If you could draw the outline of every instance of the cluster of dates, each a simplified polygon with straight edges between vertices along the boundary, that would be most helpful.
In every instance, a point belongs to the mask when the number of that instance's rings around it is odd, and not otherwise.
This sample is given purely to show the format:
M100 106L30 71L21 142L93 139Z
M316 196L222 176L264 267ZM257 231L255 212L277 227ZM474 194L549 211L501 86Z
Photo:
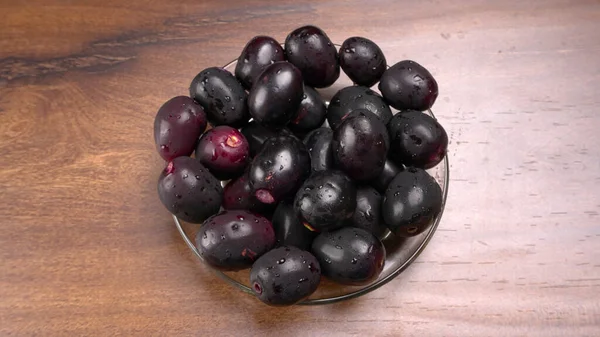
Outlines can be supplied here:
M445 157L448 140L446 132L436 120L423 112L432 106L438 94L437 82L426 69L414 61L401 61L388 68L383 52L373 41L359 37L348 38L338 50L322 30L313 26L303 26L289 33L283 47L271 37L258 36L249 41L239 57L234 74L220 67L206 68L195 77L190 86L190 96L173 97L159 109L153 126L157 151L168 163L158 179L159 198L171 213L184 221L201 224L196 235L196 245L205 262L219 270L239 270L251 267L250 284L259 299L270 305L289 305L305 299L316 290L322 274L340 284L360 285L373 282L383 270L386 254L381 238L390 231L394 237L414 236L424 231L442 209L442 192L440 186L425 170L438 164ZM330 86L339 78L341 68L356 85L339 90L328 106L316 89ZM381 95L369 88L378 83ZM395 115L390 107L400 110Z

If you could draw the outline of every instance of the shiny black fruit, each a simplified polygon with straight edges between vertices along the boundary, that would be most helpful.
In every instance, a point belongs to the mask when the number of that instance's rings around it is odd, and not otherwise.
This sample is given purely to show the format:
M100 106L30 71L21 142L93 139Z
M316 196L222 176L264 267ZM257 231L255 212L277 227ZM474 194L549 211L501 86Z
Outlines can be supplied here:
M216 67L212 67L204 70L197 75L193 80L190 86L190 96L202 106L207 114L208 120L213 126L220 125L227 125L236 127L240 127L247 123L249 116L246 101L247 95L241 83L229 72L221 68Z
M336 282L349 285L362 285L367 284L377 279L383 268L386 256L385 248L379 239L369 232L361 228L345 227L334 231L321 233L314 241L312 247L312 252L320 263L323 275Z
M359 85L370 87L379 81L387 66L386 60L384 55L380 48L371 40L361 37L352 37L345 40L342 45L339 53L340 65L343 70L353 82Z
M403 165L398 165L388 158L385 162L384 167L380 175L370 182L371 187L372 186L381 194L385 193L389 184L392 180L398 173L404 169Z
M183 156L172 160L163 171L160 176L158 182L158 191L159 197L164 206L173 214L182 220L193 223L200 223L210 216L218 212L222 199L222 188L219 181L199 162L195 159Z
M279 43L274 38L266 36L256 36L247 43L237 61L235 71L235 75L245 88L249 90L252 86L256 79L266 67L275 62L284 61L285 58L283 49Z
M208 264L220 270L239 270L251 267L254 262L262 255L271 249L275 243L275 238L271 222L264 217L244 210L223 211L207 219L200 228L196 236L196 245L201 256Z
M225 186L223 190L223 196L222 207L227 210L236 210L234 209L248 210L264 215L272 213L274 206L261 203L254 195L248 180L248 174L243 174L243 175L234 180L230 180Z
M254 157L260 150L265 141L269 138L280 135L289 135L293 134L286 128L276 130L265 127L261 125L254 121L251 121L241 129L241 132L247 140L249 144L251 157Z
M363 109L371 112L377 116L381 120L383 124L387 124L392 117L392 113L390 108L380 95L374 91L366 87L360 86L351 86L339 90L332 98L328 108L327 119L329 124L332 129L336 129L344 118L352 112L356 110Z
M285 41L285 54L288 61L296 66L301 71L305 83L310 86L318 88L327 87L331 85L338 79L340 72L337 49L322 30L314 26L303 26L291 32L287 37Z
M356 187L350 178L340 171L320 171L312 174L304 183L297 192L294 202L294 208L303 224L317 231L330 230L342 226L344 222L352 216L356 206Z
M406 60L397 63L386 70L381 78L378 88L387 102L395 108L400 110L407 109L411 109L423 111L431 108L435 101L438 95L438 86L436 81L428 70L414 61Z
M303 143L294 136L279 136L269 138L264 144L261 150L254 158L250 166L249 173L249 180L254 194L259 201L268 204L276 203L288 196L294 195L298 188L310 173L310 156Z
M299 108L296 114L287 126L293 132L297 134L305 134L321 126L326 119L327 109L324 101L320 94L313 88L306 86L304 88L304 95Z
M427 169L435 166L442 161L447 152L448 140L447 134L443 127L433 118L426 114L414 110L397 113L388 124L388 130L390 138L390 158L396 162L409 166L418 167Z
M336 165L349 176L353 179L360 181L367 181L376 178L383 170L389 147L389 140L387 130L385 126L380 119L370 112L365 110L356 110L348 115L334 132L332 147L333 154Z
M333 139L333 130L323 127L314 130L307 134L303 140L303 142L308 150L311 158L311 167L313 172L329 170L333 169L334 162L333 155L331 148L331 143Z
M180 156L189 156L193 151L198 138L206 128L207 124L206 114L201 106L190 98L185 96L177 96L164 103L158 111L154 121L154 137L157 150L163 159L168 161Z
M383 221L381 213L382 195L373 188L369 186L362 186L357 189L356 204L356 208L351 221L353 227L361 228L367 230L380 239L383 236L387 229Z
M275 233L277 245L294 246L304 250L310 250L312 242L318 233L309 229L303 225L294 209L293 205L285 201L280 202L275 211L272 218L272 222Z
M277 128L284 127L294 117L298 110L304 94L302 75L298 69L290 63L286 62L277 62L268 66L259 76L253 85L248 97L248 105L251 116L260 124L264 126Z
M395 234L403 237L414 236L426 230L440 212L442 207L442 192L440 187L435 180L424 170L410 167L398 174L390 183L384 195L382 206L382 213L384 221L388 228Z
M237 129L225 125L212 128L202 135L198 143L195 154L197 159L217 178L221 180L227 180L235 178L242 174L250 160L249 145L244 136Z
M277 306L290 305L294 304L310 296L317 288L320 282L320 266L316 258L310 253L292 246L276 248L272 250L260 257L253 265L250 274L250 281L251 287L257 297L266 304Z

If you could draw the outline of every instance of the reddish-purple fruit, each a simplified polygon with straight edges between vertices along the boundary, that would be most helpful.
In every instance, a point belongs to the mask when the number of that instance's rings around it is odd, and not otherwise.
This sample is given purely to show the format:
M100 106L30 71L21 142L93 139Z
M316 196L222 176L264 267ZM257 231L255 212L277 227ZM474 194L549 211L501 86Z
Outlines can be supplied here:
M274 38L267 36L256 36L247 43L237 61L235 71L235 75L246 89L250 90L257 77L262 73L266 67L276 62L283 61L285 60L284 52L282 47Z
M340 48L339 56L341 68L353 82L359 85L370 87L379 81L387 66L385 57L379 46L372 41L362 37L352 37L345 40Z
M370 112L365 110L356 110L346 117L335 131L332 143L332 148L334 159L338 168L343 171L354 180L363 181L371 180L377 177L383 170L389 147L389 139L386 127L379 118Z
M313 172L329 170L334 169L334 164L333 153L331 149L331 143L333 139L333 131L329 128L322 127L314 130L307 134L303 140L303 142L310 153L311 161L311 167Z
M277 62L270 65L260 74L249 93L248 100L248 105L251 116L260 124L266 127L279 128L283 127L290 122L298 110L304 94L302 74L293 64L286 62Z
M268 214L272 212L273 206L264 204L262 203L253 195L251 187L249 183L247 174L243 174L243 175L234 180L230 180L223 189L223 200L222 207L227 210L236 210L234 209L249 210L264 215Z
M197 75L192 81L190 87L190 96L202 106L207 114L208 120L213 126L222 125L227 125L236 127L240 127L246 124L249 118L248 110L246 102L247 95L243 87L233 74L221 68L216 67L212 67L204 70Z
M201 227L196 236L196 245L201 256L208 264L220 270L233 271L249 268L262 255L271 249L275 243L274 232L270 221L265 217L243 210L234 210L230 211L224 211L207 219Z
M227 180L235 178L241 175L244 171L249 161L249 144L241 132L229 126L217 126L204 133L200 139L196 151L196 157L203 165L209 169L214 176L220 180Z
M245 126L241 129L241 133L245 136L249 144L251 157L254 157L260 150L265 141L269 138L280 135L292 135L292 133L286 128L276 130L269 128L263 126L254 121L251 121Z
M316 90L310 87L306 86L304 88L304 95L299 109L294 117L288 125L289 129L296 134L303 135L323 125L326 118L327 110L324 100Z
M317 27L313 26L303 26L291 32L287 37L285 41L285 52L287 60L301 70L305 83L309 86L319 88L327 87L333 84L338 78L340 74L340 68L338 60L338 53L336 48L331 41L323 31Z
M397 63L386 70L381 78L379 85L379 89L385 99L390 105L399 110L411 109L423 111L431 108L435 101L438 95L438 86L436 81L429 71L418 63L409 60L405 60Z
M160 176L158 182L158 191L159 197L164 206L174 215L185 221L193 223L200 223L210 216L218 212L222 201L222 188L219 181L199 162L195 159L183 156L172 160L163 171Z
M359 109L363 109L369 111L374 114L386 125L392 117L391 109L381 96L373 90L363 86L351 86L339 90L332 98L328 107L327 118L330 127L335 130L344 118L352 112Z
M285 201L281 201L273 214L272 221L278 245L285 246L294 246L304 250L309 250L314 239L318 234L317 232L306 227L300 220L292 204Z
M162 158L168 161L180 156L188 156L192 154L198 138L206 128L207 124L206 115L203 109L200 105L190 98L185 96L177 96L164 103L158 111L154 123L154 138L157 150Z
M294 195L298 188L310 173L310 156L303 143L294 136L278 136L267 139L261 150L254 158L249 169L249 179L254 194L258 200L264 203L269 204L277 203L286 197Z
M448 143L448 137L446 132L442 126L432 117L419 111L410 110L399 112L393 117L388 125L388 130L390 138L390 158L397 163L409 166L427 169L432 168L442 161L446 154Z

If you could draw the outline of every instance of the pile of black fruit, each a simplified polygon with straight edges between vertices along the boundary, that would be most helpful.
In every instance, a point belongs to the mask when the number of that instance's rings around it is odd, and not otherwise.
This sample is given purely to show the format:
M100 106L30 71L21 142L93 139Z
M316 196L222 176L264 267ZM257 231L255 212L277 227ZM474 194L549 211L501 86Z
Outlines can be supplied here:
M394 237L414 236L426 230L443 207L441 187L425 170L438 164L445 157L448 141L446 132L436 120L421 111L431 108L438 94L437 82L425 68L413 61L401 61L388 68L382 50L369 39L357 37L348 38L338 50L323 31L313 26L304 26L289 33L283 47L271 37L256 36L243 49L233 74L219 67L206 68L195 77L190 86L190 96L173 97L159 109L154 126L156 149L168 163L157 182L160 200L172 214L187 222L200 223L195 243L206 263L220 270L239 270L251 267L250 284L259 299L271 305L289 305L305 299L317 289L321 275L341 284L362 285L375 281L383 268L387 254L380 239L389 229ZM331 86L340 76L340 67L356 85L338 91L328 106L315 88ZM369 89L378 82L381 95ZM393 116L390 106L400 111Z

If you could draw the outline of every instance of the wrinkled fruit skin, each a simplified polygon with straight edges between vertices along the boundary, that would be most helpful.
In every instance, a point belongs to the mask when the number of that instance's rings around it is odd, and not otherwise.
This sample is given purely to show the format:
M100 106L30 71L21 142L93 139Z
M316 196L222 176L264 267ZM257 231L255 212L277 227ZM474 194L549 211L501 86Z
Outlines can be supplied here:
M261 202L269 204L277 203L287 196L294 195L298 188L310 173L310 156L303 143L294 136L278 136L267 139L261 150L255 157L250 165L249 174L249 180L254 194Z
M247 174L243 174L243 175L234 180L230 180L223 189L223 198L222 207L227 210L247 210L267 216L273 212L273 205L267 205L262 203L253 195L251 187L249 183Z
M267 36L256 36L248 42L242 51L237 61L235 71L235 75L242 84L244 88L250 90L257 77L262 73L266 67L276 62L284 61L285 59L283 48L281 46L274 38Z
M385 162L384 167L380 175L370 182L371 186L373 187L381 194L385 193L389 184L397 174L405 168L401 165L398 165L388 158Z
M385 57L379 46L372 41L362 37L352 37L345 40L342 45L339 53L340 65L343 70L354 83L363 86L370 87L377 83L385 71L387 66Z
M228 126L217 126L204 133L200 139L196 151L196 157L218 180L229 180L240 176L244 171L250 159L249 148L249 144L243 135L238 130Z
M323 125L326 118L327 110L324 100L316 90L310 87L306 86L304 88L304 95L299 108L296 114L288 125L288 128L293 132L297 134L305 134Z
M317 288L320 282L320 266L317 260L310 252L304 251L292 246L286 246L274 249L265 254L255 262L250 273L250 284L256 296L263 302L269 305L279 306L290 305L294 304L310 296Z
M335 130L339 125L343 119L353 111L363 109L372 112L381 120L383 124L387 124L392 117L392 113L390 108L380 95L374 91L364 86L351 86L339 90L332 98L328 108L327 119L331 128Z
M386 70L381 78L378 88L387 102L392 106L399 110L412 109L422 111L430 109L435 102L438 95L438 86L436 81L429 71L419 64L413 61L405 60L397 63Z
M388 130L390 138L390 158L396 162L404 165L428 169L433 167L443 160L447 152L448 140L447 134L443 127L432 117L419 111L410 110L397 113L392 119L388 125Z
M314 26L303 26L291 32L287 37L285 41L285 54L288 61L296 66L301 71L305 83L309 86L319 88L327 87L333 84L338 78L340 74L340 68L338 60L338 53L336 48L324 32L320 29Z
M358 181L367 181L376 178L383 170L389 147L389 139L386 127L375 115L368 111L364 110L356 110L346 117L335 131L332 143L332 149L335 162L337 167L343 171L351 178Z
M364 229L370 232L376 237L381 238L385 233L387 229L383 221L381 213L382 195L373 188L369 186L362 186L357 189L356 206L351 222L352 226L355 227Z
M272 222L276 237L277 244L281 246L293 246L305 250L310 250L310 248L314 239L319 233L312 231L303 225L299 219L295 210L292 204L284 201L280 202L275 211L272 218Z
M298 110L304 94L302 75L298 69L290 63L286 62L277 62L270 65L260 74L249 93L248 100L248 105L251 116L260 124L266 127L279 128L284 127L294 117Z
M159 197L164 206L174 215L187 222L194 223L200 223L210 216L218 212L222 201L222 188L219 181L199 162L195 159L188 157L177 157L170 162L160 176L158 182L158 191Z
M312 247L312 252L320 263L322 271L322 275L338 283L348 285L364 285L376 280L383 269L386 256L385 248L379 239L369 232L361 228L346 227L333 231L321 233L314 241Z
M285 128L278 130L274 130L263 126L254 121L251 121L245 126L241 129L241 133L245 136L249 144L250 150L250 156L254 157L260 150L265 141L269 138L280 135L290 135L292 134L289 130Z
M229 72L221 68L216 67L212 67L204 70L197 75L192 81L190 88L190 96L200 104L204 109L207 115L208 120L213 126L222 125L227 125L235 127L240 127L246 124L249 118L248 110L246 102L247 95L241 83Z
M154 123L154 138L157 150L162 158L168 161L180 156L187 156L191 155L194 149L198 138L206 128L207 124L206 114L201 106L189 97L185 96L177 96L164 103L158 111Z
M317 231L321 231L334 229L343 225L345 221L352 216L356 205L356 187L350 178L340 171L321 171L314 173L306 180L297 193L294 202L294 208L301 222L308 225Z
M435 180L426 171L416 168L409 168L399 173L391 182L386 190L382 204L382 213L384 221L388 228L397 236L406 237L418 235L427 229L431 224L436 216L441 212L442 204L442 192L440 187Z
M271 249L275 243L274 232L270 221L264 217L242 210L233 210L222 212L207 219L200 228L196 236L196 245L199 252L205 262L217 269L225 271L234 271L249 268L262 255Z
M311 159L311 164L312 172L329 170L333 169L334 165L333 153L331 149L331 145L333 138L333 131L329 128L322 127L314 130L307 134L303 140L303 142L309 152Z

